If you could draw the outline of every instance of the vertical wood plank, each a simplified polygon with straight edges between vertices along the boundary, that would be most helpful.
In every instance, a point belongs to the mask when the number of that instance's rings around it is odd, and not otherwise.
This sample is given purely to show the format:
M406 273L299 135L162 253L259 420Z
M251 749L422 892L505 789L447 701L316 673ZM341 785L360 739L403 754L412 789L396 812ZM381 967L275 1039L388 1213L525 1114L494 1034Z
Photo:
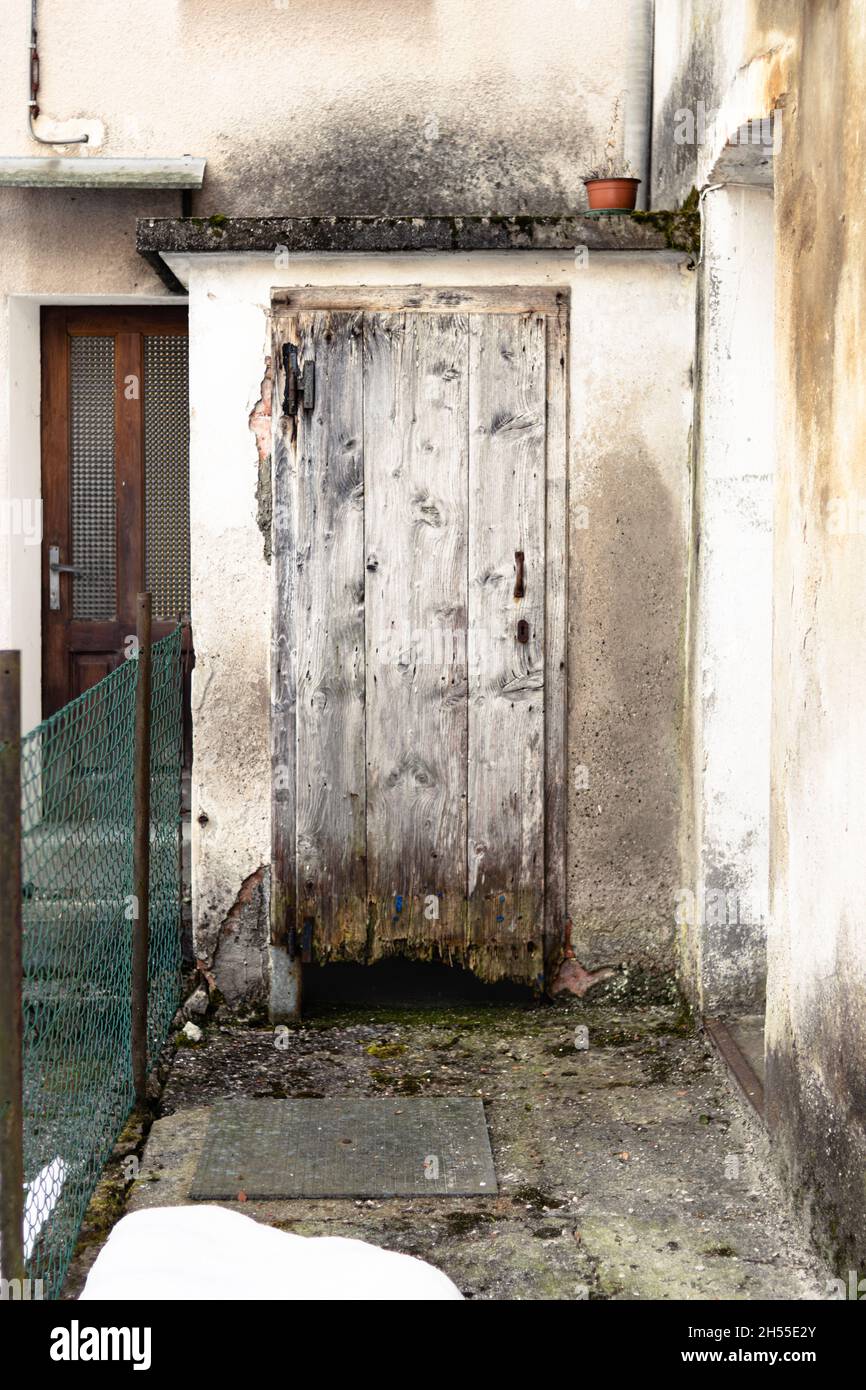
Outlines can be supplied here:
M540 979L543 969L544 873L545 524L546 321L542 314L473 316L470 336L469 581L469 722L468 933L473 966L487 978ZM520 624L526 624L528 640L520 641Z
M51 714L123 660L124 643L135 627L135 594L144 587L145 518L143 464L142 335L187 333L187 309L151 308L114 309L51 307L41 310L42 406L43 586L42 622L43 646L43 715ZM114 396L115 400L115 477L116 613L110 620L74 619L72 613L73 580L68 574L60 577L61 611L51 611L48 600L48 548L57 544L62 564L72 562L70 434L70 344L75 337L112 336L115 340ZM154 623L154 639L168 631L169 624Z
M272 537L273 549L273 616L271 666L271 765L272 787L271 818L272 831L270 917L271 975L271 1020L279 1022L287 1006L283 988L290 935L296 923L295 803L296 799L296 725L295 572L296 521L295 510L296 467L292 425L282 414L281 406L285 385L280 362L280 349L283 341L297 341L297 320L284 319L274 337L273 442L272 483L273 505Z
M561 304L557 313L547 317L546 545L547 549L546 580L545 704L545 899L544 954L545 979L551 983L562 956L567 908L567 781L568 777L567 698L568 479L568 324L566 304Z
M467 730L466 642L468 409L468 325L465 315L371 314L365 317L366 606L367 616L367 815L368 883L376 955L398 949L407 954L463 949L465 929Z
M310 928L317 960L343 955L355 958L365 950L367 928L365 740L364 497L362 319L358 314L321 312L298 316L299 361L315 363L316 397L314 410L298 412L295 598L298 663L297 728L297 880L298 928L301 939Z
M41 492L43 508L42 587L42 690L43 718L58 709L71 698L71 666L66 638L66 624L71 614L71 577L60 579L61 609L53 612L49 606L49 546L59 546L62 561L69 563L71 555L69 436L69 353L65 311L54 307L41 309Z
M118 332L115 341L115 460L116 614L127 633L135 632L137 596L145 581L145 504L143 441L143 336L137 332Z

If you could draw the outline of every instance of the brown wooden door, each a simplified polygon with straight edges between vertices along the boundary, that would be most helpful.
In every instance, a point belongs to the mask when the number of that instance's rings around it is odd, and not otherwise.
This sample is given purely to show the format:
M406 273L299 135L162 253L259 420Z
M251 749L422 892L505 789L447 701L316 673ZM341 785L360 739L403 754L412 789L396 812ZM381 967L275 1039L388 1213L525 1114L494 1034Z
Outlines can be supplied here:
M277 357L299 382L297 412L278 416L275 479L277 597L274 723L274 933L317 959L369 960L396 953L464 962L488 980L504 976L539 984L562 939L564 916L565 500L565 306L556 294L530 291L347 292L300 290L277 320ZM303 397L308 363L315 373L314 403Z
M43 716L52 713L114 669L124 657L124 643L135 630L136 594L149 587L153 595L154 636L164 635L189 610L189 544L187 311L182 307L116 309L47 307L42 310Z

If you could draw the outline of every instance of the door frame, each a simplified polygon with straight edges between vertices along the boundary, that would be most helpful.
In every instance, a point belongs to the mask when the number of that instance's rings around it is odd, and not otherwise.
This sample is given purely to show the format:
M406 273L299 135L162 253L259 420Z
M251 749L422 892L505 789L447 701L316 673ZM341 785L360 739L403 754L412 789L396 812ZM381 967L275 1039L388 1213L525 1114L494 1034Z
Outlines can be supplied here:
M295 832L295 732L297 689L293 584L297 555L294 529L292 424L282 412L286 384L282 360L283 323L292 313L308 311L539 314L546 317L547 392L546 411L547 463L545 493L545 714L544 726L545 866L543 981L552 981L564 951L567 914L567 676L569 357L569 290L527 286L429 287L418 284L406 286L279 287L272 290L272 539L271 782L270 1011L272 1022L293 1021L300 1017L302 963L310 958L309 944L296 930L297 898Z
M67 341L71 336L115 336L115 421L117 456L126 458L126 468L115 466L117 614L102 624L98 647L122 647L124 638L136 630L135 610L125 600L130 572L143 573L145 548L142 440L143 390L131 399L125 393L126 380L133 374L143 383L142 334L188 333L188 306L99 305L42 305L40 311L41 407L41 493L43 501L43 536L41 565L42 689L43 715L60 707L65 689L54 675L68 657L64 621L51 622L48 616L49 546L59 545L63 563L71 561L72 507L70 440L70 383ZM71 576L60 575L61 618L71 623ZM85 622L78 634L82 650L94 640ZM154 622L154 639L168 632L174 624Z

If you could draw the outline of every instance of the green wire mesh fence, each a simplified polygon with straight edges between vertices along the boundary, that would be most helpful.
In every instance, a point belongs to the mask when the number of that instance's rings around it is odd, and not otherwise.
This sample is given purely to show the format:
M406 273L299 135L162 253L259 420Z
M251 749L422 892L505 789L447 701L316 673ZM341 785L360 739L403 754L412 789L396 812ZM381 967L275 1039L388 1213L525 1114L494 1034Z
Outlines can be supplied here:
M136 912L133 891L134 741L137 662L132 658L22 739L23 1055L25 1203L24 1224L25 1259L29 1277L42 1280L45 1297L58 1297L91 1194L134 1101L130 1039L132 940ZM151 730L150 919L148 1029L149 1061L154 1061L166 1038L180 995L180 785L182 754L182 627L152 646Z

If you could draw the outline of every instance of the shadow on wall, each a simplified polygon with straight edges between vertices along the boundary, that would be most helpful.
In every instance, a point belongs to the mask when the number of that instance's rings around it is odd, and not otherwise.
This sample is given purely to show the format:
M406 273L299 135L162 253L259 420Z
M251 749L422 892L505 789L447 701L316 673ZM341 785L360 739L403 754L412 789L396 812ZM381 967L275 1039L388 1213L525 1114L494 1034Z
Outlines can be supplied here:
M621 435L606 452L600 440L588 442L593 455L591 486L572 483L572 494L588 507L590 522L585 530L573 529L570 542L569 707L570 784L568 901L575 953L587 969L626 961L664 972L675 967L675 897L680 877L678 838L681 809L680 727L684 655L685 533L681 507L662 477L640 434Z

